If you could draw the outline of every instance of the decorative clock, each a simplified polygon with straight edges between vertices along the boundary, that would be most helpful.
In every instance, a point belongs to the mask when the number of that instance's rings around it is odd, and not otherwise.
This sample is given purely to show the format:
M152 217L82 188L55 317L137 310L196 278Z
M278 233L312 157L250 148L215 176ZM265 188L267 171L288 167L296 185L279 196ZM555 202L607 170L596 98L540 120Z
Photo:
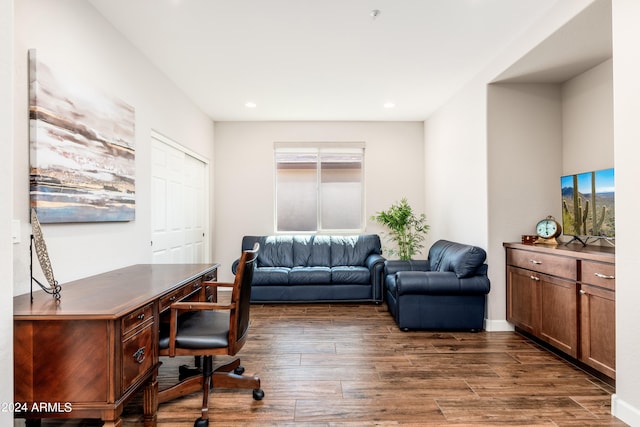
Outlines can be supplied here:
M538 237L535 243L538 244L553 244L557 245L558 243L556 239L558 237L562 234L562 227L560 223L552 216L547 216L546 218L539 221L536 226L536 233Z

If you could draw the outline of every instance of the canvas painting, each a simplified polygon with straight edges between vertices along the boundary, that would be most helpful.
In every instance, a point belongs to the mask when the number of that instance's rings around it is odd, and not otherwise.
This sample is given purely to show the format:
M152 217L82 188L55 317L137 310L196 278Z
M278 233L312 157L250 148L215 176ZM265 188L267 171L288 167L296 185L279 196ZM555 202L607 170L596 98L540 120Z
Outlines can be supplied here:
M46 62L37 57L35 50L29 50L30 186L31 207L35 209L40 223L131 221L135 219L135 112L133 107L117 99L52 69Z

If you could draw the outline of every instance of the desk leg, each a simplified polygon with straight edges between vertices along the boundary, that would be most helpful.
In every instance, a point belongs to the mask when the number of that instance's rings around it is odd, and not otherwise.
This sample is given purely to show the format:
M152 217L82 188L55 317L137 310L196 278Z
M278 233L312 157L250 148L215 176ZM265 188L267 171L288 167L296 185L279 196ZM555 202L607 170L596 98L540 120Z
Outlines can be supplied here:
M144 389L143 398L144 427L155 427L157 422L158 398L158 389L157 374L154 374Z

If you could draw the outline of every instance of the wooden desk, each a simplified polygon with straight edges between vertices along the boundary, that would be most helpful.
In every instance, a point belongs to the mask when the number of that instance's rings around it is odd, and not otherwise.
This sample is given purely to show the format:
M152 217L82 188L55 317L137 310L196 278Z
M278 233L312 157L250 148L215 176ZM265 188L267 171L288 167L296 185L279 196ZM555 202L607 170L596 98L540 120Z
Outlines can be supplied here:
M61 299L58 303L48 294L41 291L35 292L32 304L28 293L14 298L14 406L16 418L102 418L108 427L122 426L120 416L127 401L144 386L144 402L145 426L155 425L157 412L158 334L160 315L173 301L198 297L204 280L216 280L218 265L202 264L152 264L131 266L68 283L62 286Z

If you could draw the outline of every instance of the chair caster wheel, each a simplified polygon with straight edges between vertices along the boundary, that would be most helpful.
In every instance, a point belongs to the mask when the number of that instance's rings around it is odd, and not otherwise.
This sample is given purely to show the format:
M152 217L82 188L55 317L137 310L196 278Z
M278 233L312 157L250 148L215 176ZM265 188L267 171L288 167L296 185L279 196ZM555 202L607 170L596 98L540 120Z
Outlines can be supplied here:
M238 375L242 375L245 371L245 368L243 366L239 366L234 369L234 374Z
M207 419L199 418L195 421L194 426L195 427L208 427L209 423L209 420Z
M259 401L263 399L264 397L264 391L261 389L254 389L253 392L253 399L257 401Z

